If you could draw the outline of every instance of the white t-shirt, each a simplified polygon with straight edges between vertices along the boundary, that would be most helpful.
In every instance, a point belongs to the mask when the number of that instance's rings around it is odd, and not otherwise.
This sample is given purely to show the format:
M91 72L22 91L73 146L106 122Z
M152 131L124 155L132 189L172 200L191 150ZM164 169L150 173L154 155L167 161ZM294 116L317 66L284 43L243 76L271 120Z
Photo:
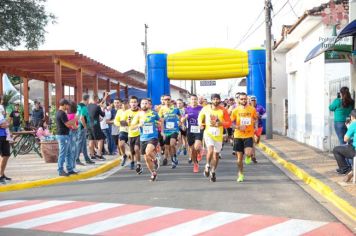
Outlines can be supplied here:
M105 117L103 117L102 121L100 123L101 129L108 129L109 127L109 126L106 122L106 121L111 119L111 112L109 110L105 110Z
M5 110L3 105L0 105L0 122L2 122L5 118Z

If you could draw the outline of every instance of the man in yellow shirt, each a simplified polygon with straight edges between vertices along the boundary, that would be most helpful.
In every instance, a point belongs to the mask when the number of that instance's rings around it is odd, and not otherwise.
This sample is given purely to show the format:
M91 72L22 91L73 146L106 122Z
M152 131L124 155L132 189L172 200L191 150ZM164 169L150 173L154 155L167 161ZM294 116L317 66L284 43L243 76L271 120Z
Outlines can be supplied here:
M243 159L244 153L246 156L245 161L246 165L251 163L251 156L253 153L253 140L255 129L255 124L257 123L258 117L255 108L247 104L247 93L241 93L238 100L238 105L232 112L231 117L231 121L236 123L234 135L234 150L237 154L238 164L239 171L237 181L240 182L244 181L243 166Z
M136 161L136 170L137 174L141 174L142 172L142 166L140 162L140 132L138 127L135 127L131 128L131 123L134 117L138 114L139 110L138 103L138 98L134 96L131 96L129 101L130 109L126 110L121 117L121 122L119 123L123 126L128 126L128 133L129 143L131 154L133 158L133 160L131 160L130 168L133 169Z
M122 157L122 159L121 166L125 166L125 165L127 158L126 151L126 147L128 140L128 127L126 126L122 126L121 123L121 118L126 110L128 109L128 103L129 102L125 101L121 103L121 107L120 108L117 112L114 121L114 125L118 127L119 127L118 144L119 153Z
M206 156L207 162L205 167L204 174L206 177L210 177L210 181L215 182L216 180L216 171L218 164L219 158L219 154L222 148L223 136L223 130L231 125L231 121L227 111L224 107L220 106L221 99L219 94L212 94L211 97L212 105L206 105L200 112L198 119L198 124L202 130L205 126L204 136L204 140L208 151Z

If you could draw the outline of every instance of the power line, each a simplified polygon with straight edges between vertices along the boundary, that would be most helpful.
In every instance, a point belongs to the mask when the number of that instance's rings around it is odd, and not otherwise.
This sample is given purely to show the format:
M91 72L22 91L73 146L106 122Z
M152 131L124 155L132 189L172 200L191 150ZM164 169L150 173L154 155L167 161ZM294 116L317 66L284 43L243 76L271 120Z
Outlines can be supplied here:
M264 11L264 10L263 8L255 20L248 29L246 33L244 35L240 40L239 43L233 48L237 48L244 40L245 42L245 38L253 27L257 22L261 16Z
M283 5L272 17L273 18L279 14L287 4L288 4L289 0L287 0ZM273 12L273 7L272 10Z
M295 11L293 6L292 5L289 0L288 1L288 3L291 9L291 10L298 19L298 16ZM298 1L297 2L298 4Z

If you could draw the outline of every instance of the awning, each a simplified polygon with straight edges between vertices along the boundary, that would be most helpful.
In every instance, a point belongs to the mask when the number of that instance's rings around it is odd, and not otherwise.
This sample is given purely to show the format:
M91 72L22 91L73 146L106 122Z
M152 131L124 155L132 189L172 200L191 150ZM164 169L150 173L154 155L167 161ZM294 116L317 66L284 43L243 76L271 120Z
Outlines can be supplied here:
M334 40L327 42L323 42L319 44L310 51L306 58L304 62L306 62L312 59L325 52L329 51L333 51L347 53L351 53L353 48L349 47L344 47L347 45L337 45L336 43L340 40L345 37L354 36L356 35L356 20L354 20L343 28Z

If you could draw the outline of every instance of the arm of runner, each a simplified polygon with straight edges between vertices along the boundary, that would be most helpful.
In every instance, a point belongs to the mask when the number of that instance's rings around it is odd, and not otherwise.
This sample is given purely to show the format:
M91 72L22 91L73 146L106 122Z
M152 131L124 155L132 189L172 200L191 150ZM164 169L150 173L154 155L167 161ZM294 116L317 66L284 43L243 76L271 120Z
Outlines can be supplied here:
M119 111L118 111L115 116L114 121L114 125L120 127L121 115Z
M229 115L227 110L224 108L222 108L223 112L223 121L220 122L221 124L224 128L228 128L230 127L232 122Z
M205 114L203 110L199 113L198 120L198 124L202 130L203 128L204 130L205 120Z

